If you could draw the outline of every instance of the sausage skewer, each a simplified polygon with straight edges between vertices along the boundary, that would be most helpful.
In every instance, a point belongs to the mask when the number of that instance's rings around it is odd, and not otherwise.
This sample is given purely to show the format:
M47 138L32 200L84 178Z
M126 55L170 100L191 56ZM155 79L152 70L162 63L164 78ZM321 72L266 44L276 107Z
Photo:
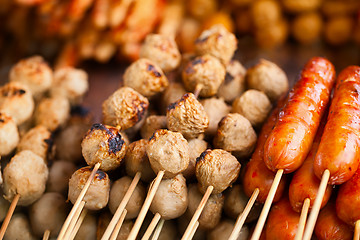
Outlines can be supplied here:
M330 112L319 147L314 162L314 171L317 177L321 180L320 187L307 223L304 234L304 239L306 240L311 238L320 207L326 188L326 184L338 185L347 181L355 174L359 164L358 159L360 152L358 148L358 140L359 132L357 120L360 116L358 102L360 95L358 90L360 81L360 67L356 66L350 66L343 70L338 77L333 99L330 108Z
M296 84L290 93L287 102L279 115L279 118L274 128L266 141L264 148L264 161L268 168L273 171L277 171L274 181L267 198L251 239L255 240L259 239L278 185L283 173L291 173L301 166L310 150L312 143L330 97L331 90L334 82L335 72L333 65L328 60L318 57L310 59L302 71L300 79Z

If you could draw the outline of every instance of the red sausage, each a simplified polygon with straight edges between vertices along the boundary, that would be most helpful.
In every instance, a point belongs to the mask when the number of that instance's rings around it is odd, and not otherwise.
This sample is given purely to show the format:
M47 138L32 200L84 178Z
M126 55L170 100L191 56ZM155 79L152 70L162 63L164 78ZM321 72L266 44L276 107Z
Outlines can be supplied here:
M310 198L310 207L312 206L316 197L320 183L320 181L314 173L313 166L315 155L317 151L323 131L325 123L322 121L320 125L311 149L306 159L303 164L295 173L290 184L289 189L289 200L292 207L294 211L299 212L301 211L304 202L306 198ZM325 206L331 196L332 188L329 184L326 189L325 194L322 201L321 208ZM325 118L326 114L323 118L323 121Z
M257 198L257 202L264 203L267 197L269 191L274 180L275 174L267 168L263 160L263 147L266 140L268 136L275 124L280 109L284 102L285 98L283 98L278 102L278 106L274 109L268 119L263 126L260 133L258 137L257 145L251 159L247 164L245 168L245 172L243 176L243 188L246 195L250 197L256 188L259 188L259 194ZM285 178L282 178L279 185L274 198L274 202L278 201L281 197L285 188L286 182Z
M350 225L354 226L356 221L360 219L360 167L352 178L348 181L342 185L340 187L336 201L336 211L339 218Z
M286 174L294 171L300 167L305 159L310 149L320 122L330 98L330 94L335 78L335 71L333 65L326 59L318 57L314 57L306 64L301 74L300 80L296 84L290 93L286 104L283 109L279 114L278 120L273 130L270 134L264 146L264 160L268 168L274 172L279 169L283 169Z
M353 236L352 228L337 217L335 209L335 204L330 202L320 211L315 227L315 234L318 240L352 240Z
M329 184L341 184L349 180L354 174L358 168L359 162L359 143L360 135L359 131L360 127L360 67L354 66L350 66L341 72L338 77L333 99L331 103L329 116L325 128L314 162L314 171L317 177L321 179L323 173L327 168L330 172L330 177Z
M278 203L274 204L270 211L266 225L266 240L285 240L294 239L297 231L298 225L300 218L300 214L292 210L292 208L287 197L283 197Z

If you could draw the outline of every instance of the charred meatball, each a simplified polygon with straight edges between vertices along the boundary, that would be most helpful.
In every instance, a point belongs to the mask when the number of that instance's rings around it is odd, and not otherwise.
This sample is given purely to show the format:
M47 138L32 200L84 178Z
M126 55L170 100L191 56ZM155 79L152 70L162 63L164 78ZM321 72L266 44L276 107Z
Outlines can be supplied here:
M168 87L165 90L162 95L161 102L162 109L163 111L162 112L166 113L166 111L169 105L177 101L187 92L181 83L173 82L174 83L170 83Z
M0 156L4 156L10 154L16 147L19 141L19 135L17 126L12 117L11 117L4 113L0 112Z

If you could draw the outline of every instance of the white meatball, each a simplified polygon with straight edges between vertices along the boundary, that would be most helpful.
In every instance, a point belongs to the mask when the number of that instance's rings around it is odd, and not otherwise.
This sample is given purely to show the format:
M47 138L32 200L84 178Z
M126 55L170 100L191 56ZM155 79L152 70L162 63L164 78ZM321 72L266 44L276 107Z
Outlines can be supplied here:
M46 182L48 178L48 169L43 158L28 150L24 150L16 154L7 165L4 170L3 174L4 180L3 188L5 196L4 196L8 201L12 201L16 194L20 194L18 205L26 206L31 204L41 197L45 190Z
M6 231L4 237L5 240L35 240L37 239L33 234L31 230L28 218L23 214L21 213L15 213L12 217L10 221Z
M14 122L12 118L4 113L0 112L0 156L4 156L10 154L16 147L19 141L19 136L18 129L15 122Z

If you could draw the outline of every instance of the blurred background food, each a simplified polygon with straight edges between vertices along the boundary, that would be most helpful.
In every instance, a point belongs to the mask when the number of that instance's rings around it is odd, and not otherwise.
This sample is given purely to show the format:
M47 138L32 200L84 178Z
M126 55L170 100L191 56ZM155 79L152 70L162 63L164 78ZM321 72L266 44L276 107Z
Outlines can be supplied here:
M320 44L332 48L352 44L358 51L360 43L360 1L356 0L225 0L44 0L0 0L0 50L3 56L0 62L2 66L10 62L14 63L18 58L35 54L39 54L50 60L54 61L56 68L62 66L76 66L85 60L92 59L99 62L107 62L111 59L134 60L139 57L140 46L149 32L158 33L175 38L181 52L192 52L194 48L194 41L203 30L220 23L239 37L240 45L244 42L253 42L262 49L273 49L288 43L299 45L311 46Z

